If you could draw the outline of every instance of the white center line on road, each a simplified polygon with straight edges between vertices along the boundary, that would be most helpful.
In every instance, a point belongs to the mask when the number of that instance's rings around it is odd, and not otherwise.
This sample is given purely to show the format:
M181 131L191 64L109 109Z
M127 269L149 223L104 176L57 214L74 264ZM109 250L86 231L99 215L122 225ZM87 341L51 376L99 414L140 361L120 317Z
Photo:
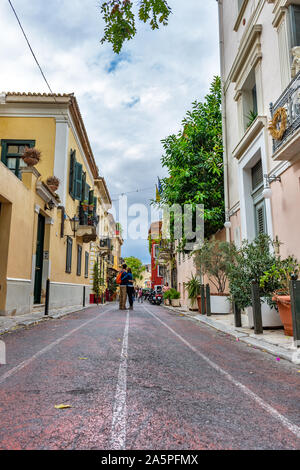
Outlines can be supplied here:
M187 341L180 335L165 323L148 309L145 307L143 308L153 317L163 325L179 339L194 352L210 365L214 369L225 376L228 380L232 383L258 404L274 418L278 421L284 426L298 438L300 438L300 428L296 425L291 422L270 405L263 400L257 395L253 392L247 387L235 379L232 375L227 372L206 356L200 352Z
M129 320L129 312L128 310L124 334L119 371L118 380L113 411L111 435L111 450L126 450L126 437L127 415L126 395L127 393L127 366L128 344Z
M106 310L95 317L82 324L82 325L72 330L60 338L50 344L35 354L18 365L14 367L8 371L4 374L0 376L0 384L4 382L8 378L29 365L40 356L51 350L51 349L76 332L90 323L96 320L104 314L113 309L111 308Z

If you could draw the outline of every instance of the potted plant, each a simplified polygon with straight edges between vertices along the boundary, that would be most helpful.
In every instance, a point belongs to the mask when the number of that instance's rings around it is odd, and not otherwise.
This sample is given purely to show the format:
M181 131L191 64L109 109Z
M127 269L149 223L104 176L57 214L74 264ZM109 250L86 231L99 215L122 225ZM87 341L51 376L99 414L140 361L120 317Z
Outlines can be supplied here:
M243 241L241 249L236 253L234 262L230 264L228 275L229 282L230 298L240 309L245 311L248 316L248 327L254 328L252 303L251 286L253 279L259 283L261 278L276 262L275 247L274 243L267 234L260 234L254 241L250 242L246 240ZM270 295L267 289L260 289L262 313L262 321L264 327L278 327L283 325L274 304L270 304Z
M172 288L169 290L170 294L171 305L174 307L180 307L180 292L173 288Z
M38 164L41 158L41 151L34 147L34 148L25 147L25 150L23 156L22 154L22 158L26 164L30 167L34 166Z
M292 256L290 256L282 261L281 258L277 258L276 262L272 265L270 269L264 273L260 280L260 287L270 296L268 300L276 303L282 323L284 327L284 332L286 336L293 336L293 327L290 292L290 286L291 276L294 275L298 276L300 266L296 258Z
M170 305L170 300L171 302L170 296L171 294L170 289L168 290L163 294L164 304L168 306Z
M88 204L88 208L89 212L93 212L94 208L94 204Z
M55 193L58 189L60 184L60 180L56 177L54 176L50 176L52 177L48 177L46 181L47 186L49 187L51 191Z
M197 305L197 297L200 295L201 283L198 277L193 275L192 276L189 280L185 285L185 287L188 293L188 297L190 301L190 310L198 310Z
M235 259L236 251L235 244L213 240L206 240L200 250L195 253L194 263L198 269L201 267L202 272L206 275L210 283L213 287L211 295L211 314L229 314L231 311L231 305L229 299L229 295L226 291L229 271L231 265ZM199 296L198 300L199 308L199 312L201 309L201 297Z

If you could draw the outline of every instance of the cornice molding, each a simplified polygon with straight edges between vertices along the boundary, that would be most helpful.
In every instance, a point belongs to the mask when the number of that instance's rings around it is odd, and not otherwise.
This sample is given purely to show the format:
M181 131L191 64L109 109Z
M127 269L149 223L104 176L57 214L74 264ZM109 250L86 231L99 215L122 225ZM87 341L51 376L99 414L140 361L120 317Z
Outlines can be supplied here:
M251 144L255 138L264 127L267 127L268 121L266 116L258 116L251 126L247 129L244 135L238 144L235 148L232 153L232 155L235 159L239 160Z
M228 78L229 81L235 83L237 82L249 58L251 50L256 47L258 53L262 58L261 50L261 46L260 39L262 31L262 25L254 25L248 33L244 38L239 48L239 50L234 62Z

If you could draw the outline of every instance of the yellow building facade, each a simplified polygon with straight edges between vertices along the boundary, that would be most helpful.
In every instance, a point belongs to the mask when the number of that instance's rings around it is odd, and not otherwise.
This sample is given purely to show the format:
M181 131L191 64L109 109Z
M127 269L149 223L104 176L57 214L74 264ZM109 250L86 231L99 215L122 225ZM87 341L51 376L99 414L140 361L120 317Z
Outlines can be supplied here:
M76 99L73 95L50 95L7 93L0 103L0 135L1 151L0 174L0 315L16 315L30 312L34 307L44 303L47 278L51 280L50 299L50 308L82 305L84 294L88 303L91 287L90 281L93 264L93 254L100 243L99 221L111 203L108 191L104 180L99 174ZM25 164L22 155L26 147L36 148L41 151L41 158L36 166L30 167ZM47 184L47 178L54 176L60 180L60 185L54 193Z

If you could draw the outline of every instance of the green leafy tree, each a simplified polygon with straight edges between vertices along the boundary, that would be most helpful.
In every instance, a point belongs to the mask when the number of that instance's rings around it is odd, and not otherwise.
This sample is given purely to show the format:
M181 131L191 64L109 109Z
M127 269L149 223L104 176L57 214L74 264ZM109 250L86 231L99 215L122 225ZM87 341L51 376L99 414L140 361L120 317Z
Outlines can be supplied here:
M177 135L171 135L162 141L165 153L161 160L163 167L168 169L169 177L162 179L162 191L160 205L165 204L169 205L178 204L183 207L187 204L191 205L194 211L197 205L204 204L204 221L205 237L208 238L224 226L224 187L222 131L221 98L221 81L219 77L215 77L211 85L209 94L205 97L204 102L194 101L192 110L188 112L182 122L183 128Z
M105 24L104 35L100 43L108 42L112 44L114 53L119 53L123 46L124 42L133 39L136 34L136 22L137 18L142 22L150 24L152 30L159 29L160 25L167 26L171 10L166 0L140 0L139 5L137 10L135 10L134 2L130 0L101 0L101 11Z
M128 268L131 268L133 276L133 277L136 281L137 279L140 280L144 277L142 275L145 270L146 269L141 260L135 257L127 257L129 258L125 258L125 264L126 262Z

